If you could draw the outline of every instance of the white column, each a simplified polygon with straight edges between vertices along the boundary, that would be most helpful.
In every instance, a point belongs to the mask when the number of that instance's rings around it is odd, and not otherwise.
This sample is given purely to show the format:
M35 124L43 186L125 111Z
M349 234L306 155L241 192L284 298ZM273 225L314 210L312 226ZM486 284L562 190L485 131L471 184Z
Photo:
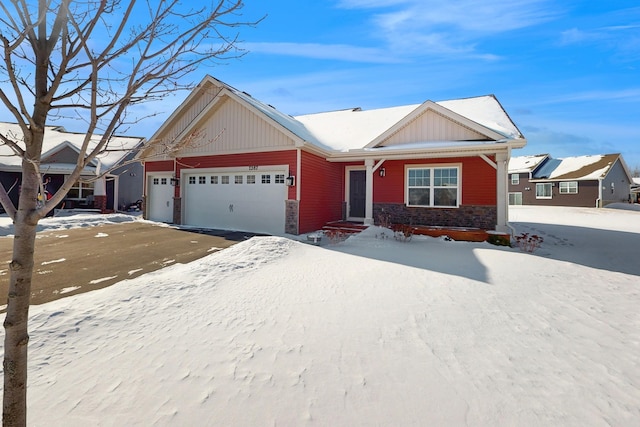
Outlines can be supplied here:
M103 176L99 178L94 182L94 196L105 196L106 194L106 180L105 176Z
M365 214L364 225L374 225L373 214L373 173L374 159L365 159L366 173L366 184Z
M505 232L509 232L509 229L507 225L508 219L508 196L507 192L508 168L507 166L508 162L508 153L496 153L497 175L497 218L496 231Z

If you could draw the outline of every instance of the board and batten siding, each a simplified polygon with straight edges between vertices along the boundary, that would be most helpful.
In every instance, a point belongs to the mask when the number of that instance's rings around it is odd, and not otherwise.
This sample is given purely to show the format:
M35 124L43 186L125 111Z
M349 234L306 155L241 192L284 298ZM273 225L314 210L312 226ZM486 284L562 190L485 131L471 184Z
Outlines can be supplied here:
M424 113L400 129L382 142L379 146L389 146L401 144L413 143L417 141L452 141L487 140L486 136L479 133L432 110L429 110Z
M342 164L328 162L325 158L303 151L301 155L301 177L297 178L301 189L299 216L299 233L305 233L321 229L328 222L342 220L342 203L344 199L344 168Z
M195 126L194 131L199 133L198 137L190 144L181 149L178 155L182 157L245 152L249 151L270 150L281 150L295 147L295 142L280 130L277 124L270 122L268 118L259 115L229 97L224 97L215 108L201 121L201 125Z

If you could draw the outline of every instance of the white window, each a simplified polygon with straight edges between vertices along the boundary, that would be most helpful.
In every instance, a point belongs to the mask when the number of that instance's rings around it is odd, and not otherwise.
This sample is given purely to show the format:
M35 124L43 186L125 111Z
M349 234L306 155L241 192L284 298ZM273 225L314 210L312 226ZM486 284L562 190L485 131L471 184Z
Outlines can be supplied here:
M552 197L552 184L550 183L536 183L536 198L539 199L551 199Z
M214 175L210 177L210 183L213 184L218 184L218 176L217 176Z
M163 178L161 178L160 183L162 185L167 185L167 178L165 177Z
M519 174L511 174L511 184L514 185L519 185Z
M229 176L222 176L221 179L221 183L224 184L229 184Z
M407 168L407 187L406 202L408 206L450 207L459 207L460 192L459 181L460 167L429 167Z
M522 194L523 193L519 192L508 193L509 201L509 205L522 205Z
M198 183L201 184L206 184L206 177L204 176L199 176L198 179Z
M270 184L271 182L271 175L263 175L262 174L261 179L262 184Z
M285 182L285 175L283 174L276 174L275 177L275 183L278 184L284 184Z
M237 184L242 184L243 182L243 176L241 175L236 175L234 178L234 183Z
M94 182L83 182L77 181L71 188L68 193L66 198L73 199L85 199L90 196L93 196L94 192Z
M188 183L191 184L195 184L196 182L196 177L194 176L189 176Z
M576 181L572 181L570 182L560 182L559 185L559 190L560 194L577 194L578 192L578 182Z
M153 178L153 185L159 185L159 178Z
M247 175L247 184L255 184L256 182L256 176L254 175Z

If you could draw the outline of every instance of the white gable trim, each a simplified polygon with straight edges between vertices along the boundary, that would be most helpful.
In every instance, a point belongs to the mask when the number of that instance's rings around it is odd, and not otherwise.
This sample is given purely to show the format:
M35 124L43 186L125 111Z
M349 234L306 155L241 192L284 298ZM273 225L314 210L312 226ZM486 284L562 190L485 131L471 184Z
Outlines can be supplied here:
M454 112L431 101L426 101L397 123L364 147L367 148L374 148L378 146L397 132L425 113L430 110L435 112L474 131L486 136L488 139L496 141L504 140L505 136L496 132Z

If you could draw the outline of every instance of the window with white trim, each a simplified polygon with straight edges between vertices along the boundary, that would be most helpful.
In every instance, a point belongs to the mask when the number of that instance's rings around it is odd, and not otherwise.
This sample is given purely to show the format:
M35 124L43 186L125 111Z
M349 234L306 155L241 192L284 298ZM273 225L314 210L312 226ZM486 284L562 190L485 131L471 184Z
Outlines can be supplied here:
M243 184L243 175L235 175L234 178L234 183L237 184Z
M285 175L283 174L276 174L275 177L275 183L278 184L284 184L285 182Z
M188 183L191 184L195 184L196 182L196 177L194 176L189 176L188 179Z
M552 184L550 183L536 183L536 198L539 199L551 199L552 197Z
M223 175L221 178L221 184L229 184L229 176Z
M86 182L76 181L68 192L66 197L70 199L85 199L90 196L93 196L94 192L94 182Z
M437 167L433 167L423 167L407 168L407 187L406 202L408 206L437 207L459 207L459 182L460 168L456 166Z
M159 178L153 178L153 185L159 185Z
M218 176L214 175L213 174L210 178L210 183L213 184L218 184Z
M520 178L519 174L511 174L511 184L514 185L519 185L519 178Z
M261 183L264 184L270 184L271 182L271 175L261 175Z
M578 192L578 182L576 181L571 181L569 182L560 182L559 185L559 190L560 194L577 194Z
M206 176L199 176L198 179L198 183L201 184L206 184Z
M160 184L163 185L167 185L167 179L168 178L164 177L162 179L161 177Z
M247 184L255 184L256 182L256 176L254 175L247 175Z

